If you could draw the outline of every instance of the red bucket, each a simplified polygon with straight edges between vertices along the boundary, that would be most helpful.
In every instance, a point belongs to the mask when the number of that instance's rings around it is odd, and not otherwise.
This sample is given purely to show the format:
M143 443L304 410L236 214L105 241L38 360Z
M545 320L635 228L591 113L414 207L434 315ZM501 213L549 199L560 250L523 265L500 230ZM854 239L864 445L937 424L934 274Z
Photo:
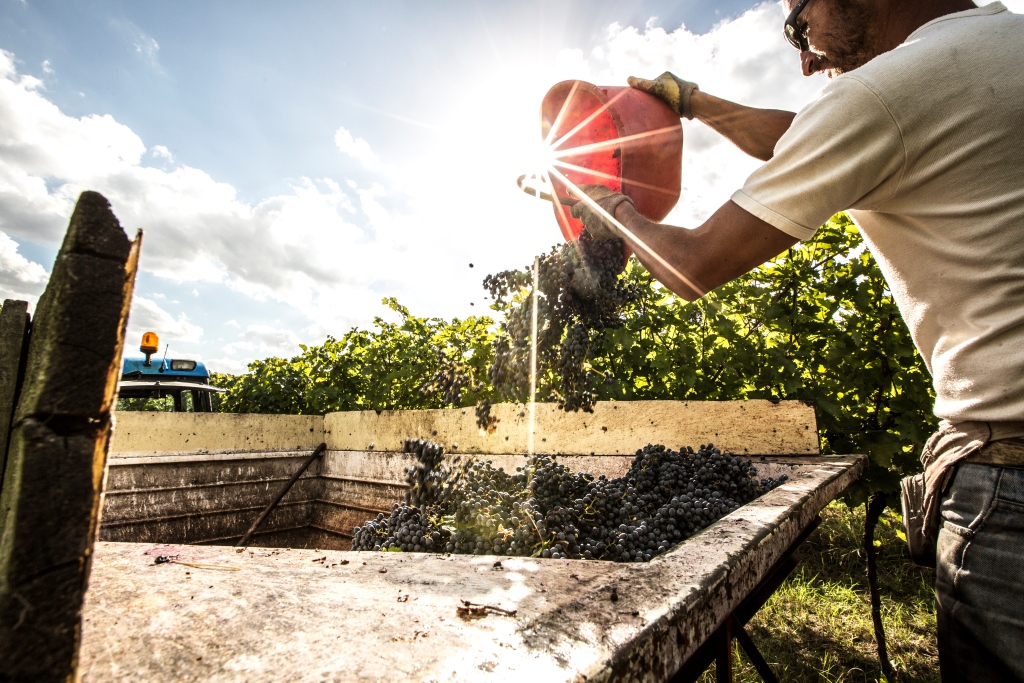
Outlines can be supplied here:
M600 87L581 81L564 81L553 86L544 98L541 109L542 136L553 146L556 157L554 168L574 184L597 184L629 196L640 214L653 221L662 221L680 199L683 132L679 116L658 98L630 87ZM552 204L560 229L567 240L576 240L585 228L581 222L571 217L568 207L557 201ZM551 179L554 192L558 197L571 198L565 182L553 172Z

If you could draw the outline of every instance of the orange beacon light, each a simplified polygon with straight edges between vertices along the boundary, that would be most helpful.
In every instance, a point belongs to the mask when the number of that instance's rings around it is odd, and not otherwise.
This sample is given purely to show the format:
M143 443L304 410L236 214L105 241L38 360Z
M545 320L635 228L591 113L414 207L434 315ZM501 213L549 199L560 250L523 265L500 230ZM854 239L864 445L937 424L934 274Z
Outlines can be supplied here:
M145 354L145 365L150 367L151 363L150 357L158 351L159 343L159 338L157 334L153 332L145 332L142 337L142 340L139 348L141 352Z

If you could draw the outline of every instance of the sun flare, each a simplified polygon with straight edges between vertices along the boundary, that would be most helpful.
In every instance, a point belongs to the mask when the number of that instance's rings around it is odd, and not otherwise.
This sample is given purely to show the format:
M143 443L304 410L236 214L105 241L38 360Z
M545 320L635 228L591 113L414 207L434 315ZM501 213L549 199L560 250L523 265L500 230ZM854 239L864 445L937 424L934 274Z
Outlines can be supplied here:
M587 165L592 154L612 150L611 157L616 158L622 153L623 144L646 139L651 140L664 136L679 134L679 126L670 126L628 135L617 133L613 138L594 141L587 140L587 127L593 124L629 91L623 89L575 122L570 121L571 127L564 134L561 130L580 90L580 81L575 81L561 104L542 141L535 147L533 156L536 160L529 173L519 176L518 184L524 192L552 202L563 226L571 220L568 207L582 200L607 221L611 223L633 248L647 255L689 288L701 294L706 290L689 277L681 272L613 216L608 213L578 187L582 181L575 182L566 174L571 173L578 178L582 177L621 191L627 185L669 195L678 195L677 191L652 184L629 179ZM577 136L582 139L579 144L571 144ZM568 162L573 158L581 163Z

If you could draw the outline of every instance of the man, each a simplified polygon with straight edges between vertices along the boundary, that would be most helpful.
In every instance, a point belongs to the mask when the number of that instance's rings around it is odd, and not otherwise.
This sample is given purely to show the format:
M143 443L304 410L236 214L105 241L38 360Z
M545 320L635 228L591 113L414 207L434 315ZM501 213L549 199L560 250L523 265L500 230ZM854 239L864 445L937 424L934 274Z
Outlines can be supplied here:
M1024 681L1024 440L1024 274L1024 17L1009 13L999 2L978 9L970 0L787 0L786 36L800 51L804 75L822 71L832 78L817 99L798 113L756 109L721 100L668 73L652 81L631 78L629 84L662 98L683 117L698 119L765 163L706 223L691 231L654 223L639 215L628 199L599 186L583 186L587 197L572 209L596 238L623 237L644 265L667 287L690 301L744 273L810 235L835 212L849 210L876 259L933 378L941 430L926 446L928 497L941 509L936 582L940 662L943 681Z

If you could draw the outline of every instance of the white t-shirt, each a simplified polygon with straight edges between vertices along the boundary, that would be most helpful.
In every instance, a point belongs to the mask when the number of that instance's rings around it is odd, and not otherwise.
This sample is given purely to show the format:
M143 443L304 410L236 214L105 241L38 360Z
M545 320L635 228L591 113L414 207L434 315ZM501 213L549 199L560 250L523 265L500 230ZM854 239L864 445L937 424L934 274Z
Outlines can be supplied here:
M788 234L806 240L834 213L848 209L877 261L932 376L936 393L935 415L948 420L1024 421L1024 16L1010 13L998 2L985 7L944 16L919 27L901 46L830 82L815 101L799 112L775 148L775 156L753 174L732 198L742 208Z

